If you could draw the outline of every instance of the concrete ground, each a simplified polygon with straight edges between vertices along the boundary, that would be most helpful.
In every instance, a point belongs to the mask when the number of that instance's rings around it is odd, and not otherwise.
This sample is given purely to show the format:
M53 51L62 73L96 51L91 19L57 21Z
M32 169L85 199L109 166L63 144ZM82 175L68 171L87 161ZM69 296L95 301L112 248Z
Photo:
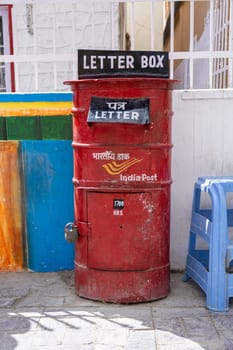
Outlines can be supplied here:
M85 299L76 296L73 282L73 272L66 271L55 273L14 272L0 273L0 350L139 350L199 350L203 349L216 350L233 349L233 304L227 313L215 313L208 311L205 307L205 294L191 281L183 283L181 273L171 274L171 290L169 296L164 299L147 303L128 305L109 304Z

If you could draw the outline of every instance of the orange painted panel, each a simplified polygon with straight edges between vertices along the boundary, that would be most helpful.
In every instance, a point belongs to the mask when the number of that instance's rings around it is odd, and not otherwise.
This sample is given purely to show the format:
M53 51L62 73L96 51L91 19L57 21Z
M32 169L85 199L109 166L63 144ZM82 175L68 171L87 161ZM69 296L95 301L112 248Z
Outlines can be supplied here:
M23 245L22 232L21 191L18 156L19 142L5 141L1 141L0 144L0 271L6 271L22 269L23 265Z

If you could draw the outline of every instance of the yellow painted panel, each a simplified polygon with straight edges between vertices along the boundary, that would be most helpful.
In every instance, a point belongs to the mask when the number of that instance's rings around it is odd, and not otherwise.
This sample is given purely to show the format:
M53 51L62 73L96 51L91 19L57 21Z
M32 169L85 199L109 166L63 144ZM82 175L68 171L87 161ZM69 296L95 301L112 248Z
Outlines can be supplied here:
M45 116L60 115L69 115L71 112L72 102L68 101L69 102L1 102L0 107L0 116L34 116L41 115Z
M19 142L0 141L0 146L0 271L6 271L22 269L23 265L23 250L22 227L21 198L21 192L19 168L18 157L18 152Z

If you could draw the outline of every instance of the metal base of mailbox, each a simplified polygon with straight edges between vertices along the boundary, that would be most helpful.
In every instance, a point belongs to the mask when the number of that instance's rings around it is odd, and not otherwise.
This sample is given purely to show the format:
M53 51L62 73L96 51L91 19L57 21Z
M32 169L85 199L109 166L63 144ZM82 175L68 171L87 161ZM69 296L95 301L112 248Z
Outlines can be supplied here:
M91 299L117 303L135 303L156 300L167 296L169 289L169 216L170 188L168 184L154 189L134 192L124 191L118 192L88 191L77 188L75 192L81 207L86 209L88 220L76 222L79 229L79 238L76 245L75 272L75 285L77 295ZM116 204L122 206L121 210L114 209Z
M76 264L75 269L75 284L76 292L79 296L84 298L106 302L128 304L133 303L146 302L164 298L168 295L170 280L170 265L158 269L141 271L108 271L91 269L80 266Z

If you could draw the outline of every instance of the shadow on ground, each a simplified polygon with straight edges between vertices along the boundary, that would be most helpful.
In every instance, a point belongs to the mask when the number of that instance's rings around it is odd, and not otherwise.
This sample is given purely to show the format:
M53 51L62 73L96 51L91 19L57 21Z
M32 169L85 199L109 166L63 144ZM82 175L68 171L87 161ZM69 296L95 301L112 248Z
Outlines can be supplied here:
M73 271L67 271L56 273L32 273L28 272L16 273L0 273L0 349L7 350L25 350L29 349L38 350L94 350L202 350L233 350L233 304L228 313L211 313L205 307L205 294L191 281L186 283L182 282L182 274L171 274L171 291L168 297L164 299L147 303L127 305L112 304L88 300L76 296L74 286Z

